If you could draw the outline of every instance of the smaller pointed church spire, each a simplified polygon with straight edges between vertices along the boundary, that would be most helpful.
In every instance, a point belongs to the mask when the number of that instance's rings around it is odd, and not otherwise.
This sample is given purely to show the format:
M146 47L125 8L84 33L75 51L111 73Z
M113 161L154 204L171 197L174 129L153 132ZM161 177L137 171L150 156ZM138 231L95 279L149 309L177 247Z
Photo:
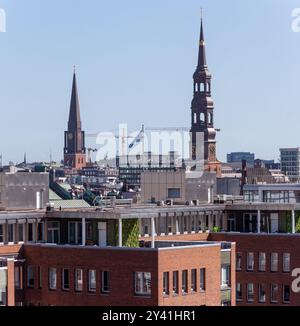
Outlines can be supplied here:
M74 66L73 78L72 91L70 108L69 117L69 129L72 129L81 128L81 124L80 111L79 99L77 85L76 71L76 67Z

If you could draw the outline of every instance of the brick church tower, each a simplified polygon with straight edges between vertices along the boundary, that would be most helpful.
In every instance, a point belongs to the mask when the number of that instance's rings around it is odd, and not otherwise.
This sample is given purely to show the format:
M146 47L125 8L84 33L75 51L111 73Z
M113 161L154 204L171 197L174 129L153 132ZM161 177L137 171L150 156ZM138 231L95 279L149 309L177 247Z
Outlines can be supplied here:
M201 144L204 150L204 160L205 170L215 172L219 175L221 174L221 162L218 161L216 155L216 130L214 127L214 103L211 95L212 83L211 85L212 76L209 71L207 66L205 46L203 23L203 19L201 18L200 40L199 47L198 64L195 72L193 76L194 84L194 96L192 102L191 112L192 118L191 130L192 136L192 155L195 160L196 152L196 141L196 133L203 133L204 139L204 144Z
M86 158L85 137L85 133L82 129L82 125L80 115L79 97L78 96L76 74L74 70L73 80L71 100L69 116L68 127L68 131L65 132L64 162L65 167L76 169L81 169L86 166Z

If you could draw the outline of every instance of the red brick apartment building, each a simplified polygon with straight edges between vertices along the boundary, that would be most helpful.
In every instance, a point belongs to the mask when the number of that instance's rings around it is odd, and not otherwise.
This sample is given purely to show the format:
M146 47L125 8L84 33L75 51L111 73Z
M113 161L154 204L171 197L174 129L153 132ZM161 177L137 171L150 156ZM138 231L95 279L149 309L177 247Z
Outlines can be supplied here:
M294 234L297 205L288 204L246 203L224 205L172 206L159 207L154 205L124 207L107 207L99 211L92 209L53 211L42 213L0 213L0 305L162 305L246 305L276 306L300 304L300 294L292 292L291 285L293 281L292 271L299 267L300 255L297 250L300 235ZM126 234L130 228L136 230L132 234L137 245L129 244Z
M230 242L201 240L206 237L199 234L199 241L158 239L151 238L151 241L141 241L139 246L130 248L124 245L124 228L126 228L126 220L132 221L133 217L138 221L149 218L150 208L139 208L107 209L103 211L88 210L82 211L60 211L48 212L43 219L27 219L9 218L9 213L2 213L6 217L2 222L0 230L1 243L0 248L1 263L0 272L0 305L32 305L41 306L56 305L77 306L82 305L105 306L109 305L114 306L202 306L235 305L235 244ZM164 218L159 209L153 208L162 217L156 222L154 217L150 218L152 226L161 224ZM192 210L182 206L182 214L190 215Z

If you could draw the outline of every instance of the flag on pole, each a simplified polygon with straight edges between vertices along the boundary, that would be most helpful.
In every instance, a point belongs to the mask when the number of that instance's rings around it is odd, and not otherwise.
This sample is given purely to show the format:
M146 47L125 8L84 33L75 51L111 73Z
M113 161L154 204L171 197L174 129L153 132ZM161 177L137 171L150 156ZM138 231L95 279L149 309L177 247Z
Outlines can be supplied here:
M141 143L142 139L143 141L144 135L144 126L143 126L141 131L140 132L137 136L129 146L130 150L131 149L140 143Z

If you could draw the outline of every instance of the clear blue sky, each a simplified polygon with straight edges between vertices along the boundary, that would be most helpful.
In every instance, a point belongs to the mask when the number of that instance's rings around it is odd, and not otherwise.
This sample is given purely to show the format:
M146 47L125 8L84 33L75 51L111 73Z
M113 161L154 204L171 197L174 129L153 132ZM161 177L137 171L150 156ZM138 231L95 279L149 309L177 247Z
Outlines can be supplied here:
M79 90L83 126L86 132L96 132L116 129L119 123L127 122L132 130L139 129L142 123L151 126L190 126L190 106L192 98L192 76L196 66L199 31L200 6L204 9L207 52L209 68L213 75L213 92L216 126L222 130L218 135L218 156L222 161L229 151L252 151L262 158L278 158L278 148L285 146L300 146L298 129L300 118L300 33L293 33L291 29L291 10L300 6L300 1L291 0L118 0L0 0L0 7L5 9L7 16L7 33L0 33L0 110L1 114L0 149L5 161L21 162L25 151L29 160L48 160L51 147L54 159L61 160L63 152L63 134L67 125L73 65L77 65Z

